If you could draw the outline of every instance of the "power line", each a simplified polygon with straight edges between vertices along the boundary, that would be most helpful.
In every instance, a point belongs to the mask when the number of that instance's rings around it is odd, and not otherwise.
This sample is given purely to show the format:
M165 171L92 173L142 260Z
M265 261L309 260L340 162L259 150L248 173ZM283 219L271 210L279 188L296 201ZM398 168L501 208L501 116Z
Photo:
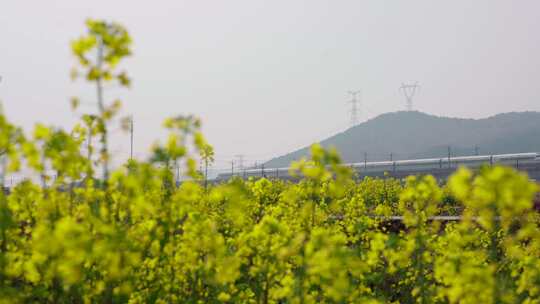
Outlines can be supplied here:
M350 118L351 125L354 126L358 124L361 99L361 93L360 89L355 91L348 91L348 94L351 95L351 99L352 98L349 102L351 103Z
M417 92L417 91L420 87L420 86L417 81L413 84L408 84L402 83L402 85L400 89L403 93L406 100L406 110L408 111L412 111L413 109L413 99Z

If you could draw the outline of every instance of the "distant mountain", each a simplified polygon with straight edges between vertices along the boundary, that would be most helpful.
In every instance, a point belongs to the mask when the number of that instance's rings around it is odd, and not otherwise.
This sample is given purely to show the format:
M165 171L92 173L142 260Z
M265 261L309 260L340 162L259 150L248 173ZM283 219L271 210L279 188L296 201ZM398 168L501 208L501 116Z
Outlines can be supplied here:
M365 152L369 161L389 160L391 152L394 159L436 158L447 156L448 145L451 147L452 156L474 155L477 147L480 154L496 154L540 151L540 112L516 112L500 114L485 119L467 119L440 117L419 112L398 112L383 114L324 140L319 143L325 147L335 146L341 155L344 162L363 162ZM293 152L273 159L266 163L265 167L286 167L293 161L309 154L309 146Z

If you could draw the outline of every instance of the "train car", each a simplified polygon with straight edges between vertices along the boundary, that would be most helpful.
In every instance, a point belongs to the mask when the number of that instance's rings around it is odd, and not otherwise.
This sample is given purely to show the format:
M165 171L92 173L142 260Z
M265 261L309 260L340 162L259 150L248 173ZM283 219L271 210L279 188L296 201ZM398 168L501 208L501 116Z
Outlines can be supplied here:
M531 153L522 153L453 157L422 159L368 162L342 164L351 168L360 176L367 176L382 177L386 174L401 176L420 174L433 174L442 173L447 175L460 166L465 166L474 169L486 164L492 165L499 164L510 166L520 169L526 169L532 167L540 169L540 161L538 153L535 152ZM292 179L289 173L289 168L263 168L242 170L233 174L229 173L223 173L218 175L215 181L221 181L229 179L234 175L241 178L258 177L265 177L285 179Z

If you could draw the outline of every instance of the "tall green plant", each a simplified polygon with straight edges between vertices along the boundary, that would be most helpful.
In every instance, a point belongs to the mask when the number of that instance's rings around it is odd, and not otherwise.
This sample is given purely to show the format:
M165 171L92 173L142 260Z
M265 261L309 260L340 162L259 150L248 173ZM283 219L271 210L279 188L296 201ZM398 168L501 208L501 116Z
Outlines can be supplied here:
M109 177L109 165L108 138L107 123L113 118L120 108L121 103L118 99L111 103L106 102L104 95L104 87L106 83L116 82L121 86L126 87L130 86L131 81L125 71L117 72L117 66L124 58L131 55L131 48L132 40L127 30L121 24L99 20L88 19L86 23L88 33L73 41L71 47L73 53L78 60L80 67L72 69L72 77L77 79L80 69L87 81L95 84L97 101L98 117L98 125L97 129L100 135L101 148L100 155L100 160L102 164L103 179L106 183ZM72 102L75 107L78 103L78 99L74 98Z
M206 190L208 187L208 166L214 162L214 151L213 147L207 144L205 144L200 152L202 160L204 163L205 170L204 175L204 186Z

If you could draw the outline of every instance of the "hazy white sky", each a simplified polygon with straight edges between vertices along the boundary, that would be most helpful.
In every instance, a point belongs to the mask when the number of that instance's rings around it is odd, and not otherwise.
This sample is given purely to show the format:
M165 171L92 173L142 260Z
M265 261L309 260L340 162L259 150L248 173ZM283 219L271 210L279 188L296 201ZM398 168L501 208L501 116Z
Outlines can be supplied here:
M105 0L80 1L70 0L0 0L0 97L11 120L29 129L36 121L65 126L71 125L77 116L69 110L68 99L75 94L88 102L94 101L94 90L82 82L70 82L69 71L75 62L70 52L69 42L84 32L84 20L89 17L118 21L128 27L134 39L134 55L124 66L133 78L133 88L126 92L112 88L105 94L111 99L120 95L125 101L124 113L135 116L135 153L142 158L154 140L162 137L161 122L165 117L182 113L193 113L203 119L205 134L216 149L217 166L224 166L236 154L244 154L247 162L278 156L345 129L348 125L347 90L362 89L365 104L364 119L386 112L404 109L405 103L398 89L402 81L419 81L423 87L415 100L415 109L438 115L464 117L483 117L509 111L540 110L540 1L534 0L373 0L369 1L309 0L282 0L204 1L155 0L151 1ZM113 148L118 158L126 158L129 152L129 137L119 131L113 131ZM92 111L94 107L84 106L81 110Z

